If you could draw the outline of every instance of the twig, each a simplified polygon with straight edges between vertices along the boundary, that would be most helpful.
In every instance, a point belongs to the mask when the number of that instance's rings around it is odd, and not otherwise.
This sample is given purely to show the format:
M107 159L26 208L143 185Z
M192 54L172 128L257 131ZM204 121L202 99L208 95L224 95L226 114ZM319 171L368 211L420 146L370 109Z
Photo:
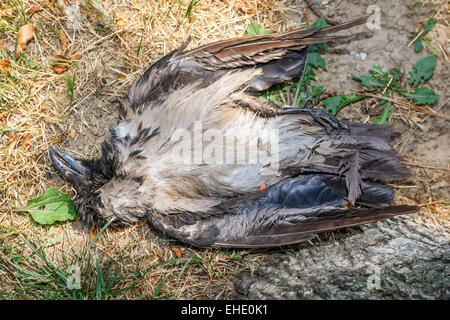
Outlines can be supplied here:
M123 28L100 39L92 43L86 48L79 53L79 55L83 55L86 52L96 48L98 44L104 41L109 38L110 38L119 33L123 32L126 28Z
M403 161L401 163L406 165L419 167L431 169L438 170L450 171L450 168L443 167L439 167L427 165L422 164L418 163Z
M419 37L423 35L425 30L423 30L406 46L408 47L418 39Z
M314 2L313 0L305 0L305 2L310 9L314 14L320 18L322 17L323 18L327 21L326 22L332 25L336 25L337 23L337 21L329 17L321 12L321 11Z
M446 118L450 118L450 115L445 114L436 112L431 110L428 110L424 108L399 100L386 97L369 93L363 92L358 93L365 96L366 96L375 98L381 100L385 100L390 101L396 104L398 104L423 113L435 116L445 117Z
M447 199L443 199L430 202L418 205L420 207L428 206L431 205L444 202L450 201L450 198L445 198Z

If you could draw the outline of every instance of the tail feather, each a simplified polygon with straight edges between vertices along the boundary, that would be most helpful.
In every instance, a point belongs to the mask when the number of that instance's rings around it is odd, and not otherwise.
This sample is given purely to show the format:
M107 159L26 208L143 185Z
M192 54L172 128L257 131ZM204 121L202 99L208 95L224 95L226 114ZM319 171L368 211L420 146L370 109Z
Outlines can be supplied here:
M405 179L410 176L410 172L407 167L401 164L402 158L392 147L391 143L391 139L393 135L392 130L389 126L372 124L352 123L347 123L350 129L350 133L344 135L341 139L337 139L333 146L335 152L325 155L326 159L324 163L314 167L325 173L332 173L341 176L345 178L348 197L348 200L354 204L357 199L362 195L362 184L364 180L376 180L384 182L390 182Z
M394 191L392 186L387 186L373 181L367 180L363 180L360 185L361 193L355 202L359 205L363 205L369 207L385 207L392 203L394 199ZM338 175L322 175L322 178L326 185L333 191L347 198L347 186L346 182L344 178Z

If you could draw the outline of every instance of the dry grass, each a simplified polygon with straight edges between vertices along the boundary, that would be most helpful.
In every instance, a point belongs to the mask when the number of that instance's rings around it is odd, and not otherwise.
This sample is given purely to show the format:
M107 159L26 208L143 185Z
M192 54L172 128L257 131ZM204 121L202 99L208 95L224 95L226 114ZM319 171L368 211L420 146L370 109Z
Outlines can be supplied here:
M61 8L63 1L51 0L45 1L15 0L10 3L22 4L25 10L35 5L45 9L26 20L22 15L1 18L13 29L0 33L1 59L10 61L10 75L6 76L0 73L0 128L9 127L14 130L0 134L0 227L0 241L19 244L22 235L42 241L47 251L55 253L56 262L67 253L86 247L88 239L77 223L55 226L50 228L38 226L27 217L11 210L25 205L27 200L41 194L51 186L73 195L71 187L58 177L47 155L48 146L59 146L77 139L84 144L77 149L82 156L95 154L97 142L82 137L100 133L92 125L84 107L91 104L105 114L115 111L116 107L111 101L126 94L127 90L149 64L180 45L191 35L191 47L224 38L242 36L248 23L255 21L276 32L307 25L303 20L288 18L305 4L296 1L244 0L202 1L193 7L190 17L185 17L189 1L147 0L101 1L117 22L118 28L114 30L101 26L98 14L82 0L71 0L80 4L81 14L84 19L83 28L78 35L66 30L66 17ZM200 250L182 246L181 257L199 256L203 262L186 264L186 260L164 265L150 270L137 288L122 294L120 298L150 297L165 278L163 294L182 299L227 298L233 293L232 280L243 268L252 269L267 255L264 250L253 252L244 251L243 256L247 261L232 258L238 251L214 250ZM107 230L95 245L95 253L103 257L126 255L139 258L144 268L177 258L172 242L146 227L135 226L121 231ZM15 60L6 52L14 52L18 26L31 22L35 26L36 36L28 45L24 59ZM55 55L82 56L62 75L52 71L52 59ZM436 38L448 47L448 18L448 8L441 7L437 14L439 21ZM449 219L449 205L435 203L424 207L424 211ZM66 74L75 76L75 87L73 101L69 101ZM8 282L15 281L14 274L5 272L6 281L0 282L0 290L10 290ZM69 42L67 52L62 52L62 43L57 35L62 28ZM125 272L134 270L133 263L121 266ZM428 182L437 177L433 172ZM415 202L404 197L403 202ZM77 117L79 124L74 123L73 117ZM422 172L430 173L426 169L418 168ZM21 11L19 4L14 14Z

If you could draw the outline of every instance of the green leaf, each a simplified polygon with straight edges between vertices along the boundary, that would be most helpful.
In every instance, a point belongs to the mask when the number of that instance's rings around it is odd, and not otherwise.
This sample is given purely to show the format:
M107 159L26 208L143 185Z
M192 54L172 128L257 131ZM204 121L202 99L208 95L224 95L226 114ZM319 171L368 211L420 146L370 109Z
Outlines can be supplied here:
M316 28L320 28L321 29L327 27L328 25L325 19L324 18L320 18L317 20L309 27L306 29L308 30Z
M348 96L342 94L322 100L321 103L325 106L327 111L333 115L335 115L344 107L351 103L356 102L365 98L365 96L359 95L355 93Z
M343 96L345 95L336 95L338 96L334 96L321 101L321 102L326 108L328 112L334 115L336 115L339 110L339 107L343 99Z
M377 75L383 76L383 77L387 75L387 73L382 70L384 68L381 66L375 65L368 71L374 75L379 74Z
M426 23L424 27L424 29L425 33L429 32L436 24L436 20L437 21L435 18L430 18Z
M264 29L262 26L257 23L250 23L247 28L246 33L247 31L247 36L251 36L268 34L272 32L269 30Z
M391 102L388 102L384 108L383 111L380 116L377 116L373 117L373 123L380 124L391 124L388 120L390 116Z
M312 97L313 97L318 100L324 89L324 87L325 86L321 85L316 86L314 85L311 87L312 89L311 93Z
M23 210L29 212L34 220L40 224L44 224L46 225L53 224L57 221L75 220L79 216L76 212L74 204L70 196L62 192L55 188L51 187L42 195L27 202L27 206Z
M321 68L325 71L326 71L326 63L324 59L319 53L315 52L312 52L308 54L308 62L313 66L316 68L320 67Z
M262 95L262 97L278 105L278 106L282 106L282 104L279 100L278 95L271 91L268 91L268 92Z
M352 75L352 78L361 82L361 85L367 87L367 88L380 87L380 88L384 86L382 84L380 81L373 77L368 75L364 75L360 76Z
M414 46L414 50L415 52L419 52L422 47L423 47L423 43L421 39L417 39L413 44Z
M404 96L411 100L413 100L416 105L431 104L435 103L439 98L440 96L433 91L433 90L426 88L419 88L414 91L410 93L402 93Z
M395 68L391 68L390 71L393 76L394 80L392 81L399 81L401 78L403 74L399 69Z
M408 84L414 85L418 85L421 81L422 78L424 81L429 79L433 74L434 70L436 66L437 59L436 56L428 56L418 61L413 67L414 71L409 72L411 76L408 80Z

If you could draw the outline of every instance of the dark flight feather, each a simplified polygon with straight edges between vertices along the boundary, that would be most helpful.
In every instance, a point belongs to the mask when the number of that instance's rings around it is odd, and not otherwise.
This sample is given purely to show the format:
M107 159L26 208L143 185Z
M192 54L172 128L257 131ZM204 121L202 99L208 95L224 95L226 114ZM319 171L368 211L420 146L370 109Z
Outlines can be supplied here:
M170 235L184 242L197 246L242 247L267 247L287 245L306 241L315 237L318 232L359 225L383 220L398 215L411 213L417 211L417 207L405 205L376 208L354 208L348 209L340 207L344 200L344 196L338 192L333 191L334 187L329 185L331 176L305 175L284 181L264 192L249 194L227 200L217 206L213 212L166 215L156 212L150 212L147 217L152 225ZM384 201L389 200L393 193L392 189L379 185L368 183L363 185L363 195L370 197L378 193ZM190 228L185 226L194 226L198 232L192 233ZM182 223L177 220L184 219Z

